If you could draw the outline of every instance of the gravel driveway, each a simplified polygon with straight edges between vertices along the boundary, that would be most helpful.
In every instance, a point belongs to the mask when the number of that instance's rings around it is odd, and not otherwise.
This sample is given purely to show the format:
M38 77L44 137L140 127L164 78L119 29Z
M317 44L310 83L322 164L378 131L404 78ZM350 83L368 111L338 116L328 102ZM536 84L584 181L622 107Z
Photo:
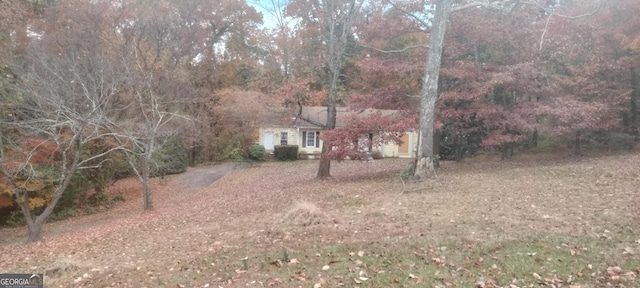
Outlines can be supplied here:
M232 170L233 170L233 164L223 164L221 165L193 168L182 174L178 175L174 181L177 183L182 183L181 187L184 187L185 192L194 192L198 190L209 186L224 176Z

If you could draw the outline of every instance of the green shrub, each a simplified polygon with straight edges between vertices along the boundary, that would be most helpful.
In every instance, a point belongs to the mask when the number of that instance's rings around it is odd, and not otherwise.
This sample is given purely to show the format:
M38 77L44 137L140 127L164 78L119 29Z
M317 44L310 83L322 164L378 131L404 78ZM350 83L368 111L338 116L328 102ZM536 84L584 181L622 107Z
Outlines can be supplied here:
M90 189L100 193L104 192L107 186L111 184L114 180L125 178L134 174L129 164L123 151L113 151L105 158L100 158L92 160L88 164L95 168L87 169L83 169L77 172L78 175L75 175L71 186L82 191L78 196L81 205L83 205L88 193ZM84 157L88 157L106 152L114 147L112 143L109 143L103 140L96 140L82 147L82 152Z
M298 146L296 145L276 145L274 148L274 158L279 161L294 161L298 159Z
M177 174L185 172L188 165L188 159L183 139L180 137L174 137L170 139L162 146L160 150L153 154L153 158L156 164L153 170L152 176L158 176L172 174Z
M19 211L13 211L10 216L6 219L5 225L9 227L18 227L26 225L26 221L22 213L18 210Z
M414 172L414 168L412 165L401 170L399 174L399 177L403 179L408 179L413 176Z
M125 192L119 191L111 200L111 201L116 202L125 202L126 200L124 193Z
M54 213L53 213L48 217L47 222L53 222L63 220L72 217L76 215L76 211L72 208L66 208Z
M88 197L88 202L90 206L95 207L102 206L106 207L110 207L112 203L111 204L111 200L107 194L103 192L98 192L94 193Z
M252 160L263 161L266 153L265 150L264 146L257 144L255 144L250 147L250 149L249 154Z
M233 161L235 161L240 162L245 160L245 156L243 150L240 148L234 148L231 150L230 157Z
M87 207L84 209L84 213L89 214L89 215L97 213L99 211L96 208L92 207Z
M86 199L93 183L98 181L88 177L88 170L94 170L96 169L79 170L73 175L69 184L64 191L53 212L55 214L65 209L70 209L74 208L78 206L84 206L86 203Z

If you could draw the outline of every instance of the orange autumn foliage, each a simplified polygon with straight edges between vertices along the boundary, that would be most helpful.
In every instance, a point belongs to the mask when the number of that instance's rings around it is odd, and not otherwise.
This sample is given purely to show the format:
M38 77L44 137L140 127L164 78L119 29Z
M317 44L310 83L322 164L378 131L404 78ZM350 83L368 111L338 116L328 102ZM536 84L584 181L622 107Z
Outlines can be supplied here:
M49 141L33 137L26 137L20 148L15 148L5 152L5 168L14 174L19 175L18 171L28 164L34 166L52 164L55 160L56 153L57 149L56 145ZM51 200L52 196L47 190L48 186L42 179L32 178L23 179L19 176L14 180L14 184L25 189L29 192L33 193L29 200L29 205L31 209L39 208L44 206ZM4 177L0 176L0 208L14 205L14 189L9 181Z

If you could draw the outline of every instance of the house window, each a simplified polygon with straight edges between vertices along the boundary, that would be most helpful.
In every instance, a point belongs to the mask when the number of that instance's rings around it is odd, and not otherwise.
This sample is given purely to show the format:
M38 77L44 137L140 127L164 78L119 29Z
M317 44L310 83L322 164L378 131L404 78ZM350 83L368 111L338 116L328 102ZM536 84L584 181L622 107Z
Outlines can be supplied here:
M281 132L280 137L280 145L288 145L288 132Z
M372 132L367 134L362 134L358 140L357 144L358 146L358 150L361 152L372 152L373 144L373 136Z
M316 142L316 140L315 133L311 132L308 132L307 135L307 141L306 146L310 147L314 147Z
M319 136L320 132L318 131L303 131L303 135L302 143L303 147L314 147L318 148L320 147L319 142Z

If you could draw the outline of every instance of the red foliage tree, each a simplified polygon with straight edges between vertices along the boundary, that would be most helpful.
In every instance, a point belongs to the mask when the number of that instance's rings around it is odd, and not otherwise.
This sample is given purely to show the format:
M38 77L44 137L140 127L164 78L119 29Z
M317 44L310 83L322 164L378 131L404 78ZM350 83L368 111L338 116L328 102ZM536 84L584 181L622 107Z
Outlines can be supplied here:
M604 6L598 14L591 18L572 21L554 18L547 23L547 35L542 50L549 75L551 91L539 99L535 112L540 128L550 132L570 139L573 143L575 154L580 154L582 137L589 131L606 130L614 130L623 124L624 105L629 102L634 81L630 77L633 71L630 67L623 64L621 51L625 50L621 42L612 40L611 34L620 39L632 32L628 30L627 25L635 21L628 17L613 19L628 13L638 12L638 6L625 1L613 1ZM617 22L623 18L627 21ZM639 32L636 25L635 33ZM637 117L633 122L637 124Z
M445 45L445 54L441 70L442 82L438 116L445 125L446 129L445 136L449 138L455 158L460 159L468 148L463 146L478 145L487 148L498 148L508 153L514 145L527 139L527 135L535 126L529 123L529 110L532 105L547 89L547 82L537 49L533 48L540 24L533 21L536 17L524 9L517 9L518 13L504 14L493 11L476 9L466 11L465 17L453 17ZM473 140L478 143L465 143ZM487 25L476 25L483 22Z
M397 144L401 143L401 136L410 129L415 129L417 125L415 117L409 117L396 110L377 110L367 109L353 111L337 120L345 125L323 133L320 136L323 141L331 144L331 149L328 155L334 160L355 159L365 159L370 154L372 149L378 148L387 143L393 143Z
M425 56L427 35L421 31L419 25L403 16L400 11L390 8L385 3L373 1L370 6L367 17L357 25L358 38L363 51L363 55L356 64L360 72L356 80L351 87L354 92L350 95L349 102L350 106L356 109L366 108L412 110L417 113L418 96L421 87L420 78L425 65L422 60Z

